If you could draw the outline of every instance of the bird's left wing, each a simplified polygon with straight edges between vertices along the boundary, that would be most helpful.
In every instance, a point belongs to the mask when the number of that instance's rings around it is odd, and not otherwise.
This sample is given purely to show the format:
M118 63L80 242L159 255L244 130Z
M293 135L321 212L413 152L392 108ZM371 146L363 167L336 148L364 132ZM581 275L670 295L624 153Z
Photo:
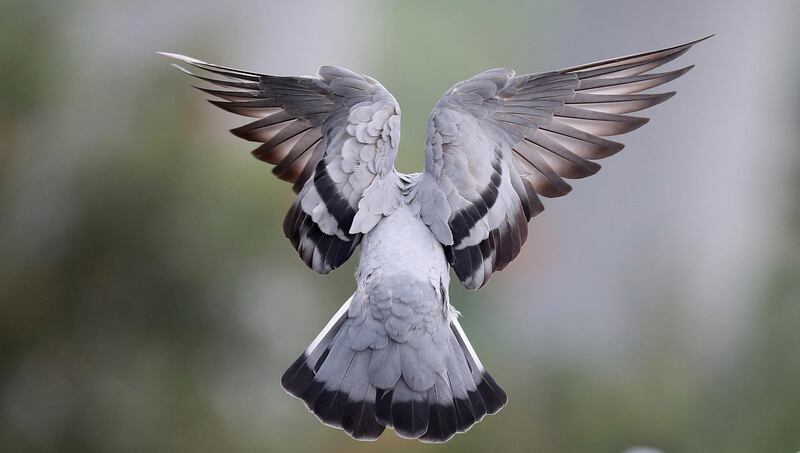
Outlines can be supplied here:
M692 66L660 74L648 72L684 54L697 41L676 47L607 60L551 72L516 76L511 69L495 69L481 73L452 87L437 104L430 116L427 134L425 171L420 181L420 215L440 242L445 245L448 260L462 283L470 290L483 286L494 272L502 269L516 257L527 237L527 222L544 209L539 197L561 197L572 189L563 178L583 178L596 173L601 168L594 160L610 156L623 148L622 144L602 138L629 132L647 123L647 118L624 115L662 103L675 93L643 94L639 93L672 80L686 73Z
M375 181L392 172L398 145L400 129L399 107L392 95L373 79L339 67L325 66L320 68L317 77L272 76L215 65L181 55L162 53L167 56L207 72L210 76L196 74L176 65L187 74L224 89L197 88L219 99L209 102L227 111L257 119L250 123L232 130L234 134L246 140L261 143L252 153L258 159L274 165L273 172L278 178L294 183L293 189L298 195L284 221L284 232L307 265L319 273L326 273L344 263L351 255L365 233L372 227L380 216L381 203L379 190L369 190Z

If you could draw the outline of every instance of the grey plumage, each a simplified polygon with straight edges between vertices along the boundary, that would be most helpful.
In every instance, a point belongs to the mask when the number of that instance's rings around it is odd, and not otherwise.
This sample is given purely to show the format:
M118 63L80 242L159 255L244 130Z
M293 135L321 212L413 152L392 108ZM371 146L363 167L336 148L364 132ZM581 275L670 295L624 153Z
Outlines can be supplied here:
M399 141L400 109L393 97L374 79L335 66L322 66L316 77L279 77L219 66L175 54L164 54L209 74L196 74L178 67L189 75L222 88L196 87L215 98L209 102L223 110L255 119L231 132L246 140L260 143L252 155L272 165L275 176L292 183L297 196L283 223L284 232L304 262L317 273L327 273L343 264L361 244L356 291L282 377L281 384L288 393L299 398L322 421L358 439L377 439L388 426L401 436L429 442L443 442L505 406L507 395L486 371L464 333L449 300L450 267L467 289L479 288L516 258L527 238L527 222L545 209L540 197L557 198L572 191L567 179L585 178L600 171L596 161L619 152L624 146L605 137L627 133L644 125L648 119L629 115L666 101L676 93L640 93L684 75L691 67L659 73L649 72L684 54L694 43L542 73L517 75L510 69L490 69L453 86L434 107L428 122L424 172L406 176L393 169Z
M509 70L489 70L458 84L449 90L431 114L426 152L426 171L434 176L450 205L449 227L456 232L453 244L446 244L448 259L462 283L472 289L484 286L495 270L500 270L515 258L527 237L527 220L544 210L539 196L551 198L566 195L572 188L564 179L584 178L598 172L601 166L591 160L609 157L623 148L622 144L601 138L630 132L644 125L648 119L623 114L647 108L669 99L675 93L637 94L641 91L666 83L688 72L692 66L670 72L654 74L646 73L684 54L694 42L672 48L608 60L547 73L516 76ZM488 173L486 169L498 167L494 160L497 154L503 159L499 169L508 171L507 183L497 185ZM492 213L486 209L488 197L496 191L502 201ZM491 192L477 192L481 187Z

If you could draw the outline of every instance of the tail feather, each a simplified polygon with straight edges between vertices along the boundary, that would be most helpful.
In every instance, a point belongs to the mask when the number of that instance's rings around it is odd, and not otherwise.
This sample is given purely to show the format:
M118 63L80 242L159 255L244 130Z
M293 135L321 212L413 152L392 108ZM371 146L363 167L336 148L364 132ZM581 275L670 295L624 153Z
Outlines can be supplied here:
M356 439L363 440L375 440L383 433L385 426L379 423L376 417L375 405L376 393L375 387L370 385L367 389L367 392L359 398L357 395L353 398L348 400L344 418L342 424L343 429L351 436Z
M466 431L488 414L494 414L506 404L506 394L485 370L456 319L452 319L448 329L432 333L428 339L416 338L414 342L373 341L374 333L359 330L376 328L356 315L358 307L349 310L352 298L347 301L299 358L286 371L281 382L288 393L303 400L308 408L326 425L343 429L356 440L375 440L388 427L393 428L400 437L419 439L424 442L445 442L457 433ZM434 377L432 384L424 384L430 381L431 371Z
M466 358L478 391L485 404L487 413L494 414L504 407L507 402L507 395L486 370L483 366L459 323L457 319L452 319L451 328Z
M400 437L411 438L418 438L424 434L428 429L429 421L428 413L429 401L422 396L410 389L407 383L402 379L397 382L393 393L392 410L392 424L394 429Z
M464 432L470 427L482 419L486 412L482 399L476 390L468 391L466 395L460 394L455 390L457 388L468 389L469 385L463 381L461 373L447 373L447 379L450 384L451 390L454 396L454 400L457 419L457 428L458 432ZM473 401L470 397L470 393L475 394L480 401L478 409L473 405ZM460 351L460 349L450 349L454 351ZM450 367L451 369L455 366L451 363Z
M342 306L304 352L284 373L281 380L282 387L291 395L300 398L302 393L306 390L311 383L316 373L325 361L330 351L330 346L334 337L340 330L347 318L347 312L352 300L352 296Z
M464 432L477 422L481 421L487 413L486 405L475 384L471 369L465 352L462 348L458 338L458 332L454 330L449 342L450 353L449 357L450 363L448 370L460 370L460 372L448 373L448 378L454 398L458 421L458 432Z
M482 398L485 403L488 414L495 414L507 404L507 395L502 389L488 373L484 372L482 375L482 381L478 386L478 390Z
M376 398L376 420L385 427L393 427L392 416L393 387L387 390L381 389L377 389Z
M454 436L458 429L458 418L454 399L449 387L449 384L440 376L435 384L429 391L429 398L431 402L429 427L426 433L419 439L426 442L445 442Z
M362 358L366 354L359 354L341 345L335 345L329 356L331 360L326 360L320 368L315 380L324 383L319 396L313 404L312 411L326 424L337 428L341 428L348 402L350 398L350 385L358 376L358 364L363 363L362 368L368 366L370 357L366 357L366 361Z

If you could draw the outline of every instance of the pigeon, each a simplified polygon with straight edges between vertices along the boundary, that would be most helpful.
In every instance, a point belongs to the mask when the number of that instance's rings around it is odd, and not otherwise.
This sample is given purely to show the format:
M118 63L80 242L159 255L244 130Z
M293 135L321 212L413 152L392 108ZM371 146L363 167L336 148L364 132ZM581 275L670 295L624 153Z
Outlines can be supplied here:
M174 66L205 83L196 87L212 97L212 105L254 120L230 132L257 145L252 156L271 165L275 176L292 184L296 197L283 222L283 232L306 265L319 274L326 274L344 264L361 245L355 291L281 378L282 388L299 399L326 425L341 429L358 440L376 440L388 426L402 437L443 443L504 407L508 396L484 367L461 326L449 296L450 270L467 289L479 289L517 257L528 236L527 223L545 209L540 198L562 197L572 189L566 180L584 178L599 172L598 160L618 153L624 145L606 138L633 131L648 122L647 118L629 115L669 100L676 92L642 93L686 74L693 66L662 72L652 71L677 58L705 38L674 47L610 59L554 71L517 75L512 69L489 69L452 86L437 103L428 118L424 172L403 175L394 168L400 138L400 108L394 97L375 79L337 66L321 66L316 77L275 76L212 64L178 54L162 53L181 63Z

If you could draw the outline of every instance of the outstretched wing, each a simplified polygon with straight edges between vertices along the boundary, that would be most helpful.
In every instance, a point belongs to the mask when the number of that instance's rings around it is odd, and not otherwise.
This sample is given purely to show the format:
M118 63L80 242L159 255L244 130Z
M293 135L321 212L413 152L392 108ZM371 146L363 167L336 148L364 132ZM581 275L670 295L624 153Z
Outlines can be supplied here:
M688 72L692 66L664 73L649 73L654 69L678 57L699 41L681 46L602 61L551 72L516 76L510 69L489 70L457 84L444 95L430 115L427 135L425 172L420 183L423 196L420 215L446 249L448 260L462 283L470 290L483 286L494 272L502 269L516 257L527 237L527 222L544 209L539 197L561 197L572 189L564 179L582 178L595 174L601 167L594 161L615 154L623 148L623 144L602 138L633 131L647 122L646 118L624 115L664 102L676 93L643 94L639 92L666 83Z
M284 232L307 265L319 273L326 273L347 261L363 236L374 224L369 218L359 222L359 201L376 178L392 171L399 140L400 124L399 107L392 95L373 79L339 67L325 66L320 68L317 77L281 77L234 69L207 63L186 56L163 53L167 56L207 72L208 76L195 74L177 65L187 74L224 89L197 88L219 99L209 102L227 111L257 119L230 132L246 140L261 143L252 153L256 158L276 166L271 170L278 177L294 184L293 189L298 195L284 221Z

